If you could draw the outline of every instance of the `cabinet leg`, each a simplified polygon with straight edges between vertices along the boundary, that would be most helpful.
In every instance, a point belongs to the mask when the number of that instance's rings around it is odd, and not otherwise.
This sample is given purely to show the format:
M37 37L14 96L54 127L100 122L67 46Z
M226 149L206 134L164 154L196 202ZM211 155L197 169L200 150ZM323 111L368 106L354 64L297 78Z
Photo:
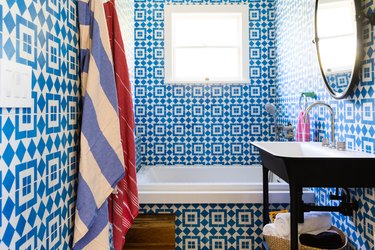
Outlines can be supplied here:
M298 223L304 223L304 211L303 206L304 208L304 202L302 198L303 196L303 192L301 187L300 186L297 190L298 207Z
M301 221L301 215L303 219L303 211L301 205L300 207L300 202L302 199L302 188L292 185L290 185L290 202L291 210L290 214L291 218L291 229L290 233L291 243L291 250L298 250L298 223L300 219ZM300 213L302 210L302 214Z
M267 168L263 167L263 225L265 225L269 223L269 190L268 177L269 171Z

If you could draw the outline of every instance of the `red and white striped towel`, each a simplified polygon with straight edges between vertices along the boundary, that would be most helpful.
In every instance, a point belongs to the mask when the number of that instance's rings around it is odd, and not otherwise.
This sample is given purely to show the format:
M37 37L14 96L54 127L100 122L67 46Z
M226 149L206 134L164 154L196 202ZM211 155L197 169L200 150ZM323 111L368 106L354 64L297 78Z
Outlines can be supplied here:
M117 91L120 121L121 135L125 167L125 175L123 179L118 182L117 189L117 194L112 194L109 199L109 213L110 221L113 225L113 241L115 250L122 250L125 243L125 235L132 225L135 218L138 214L139 209L137 183L136 181L135 152L134 129L134 118L130 79L120 27L116 10L114 0L108 0L104 5L111 46L113 57L115 76Z

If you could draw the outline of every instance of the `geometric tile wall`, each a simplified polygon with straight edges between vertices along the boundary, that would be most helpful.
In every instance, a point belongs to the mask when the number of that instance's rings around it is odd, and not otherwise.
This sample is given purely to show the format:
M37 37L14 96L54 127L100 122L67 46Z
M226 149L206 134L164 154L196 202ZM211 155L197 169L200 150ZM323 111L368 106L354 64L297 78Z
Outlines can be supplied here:
M0 59L30 66L32 70L32 97L34 101L32 108L0 108L0 249L70 249L72 245L73 219L74 214L78 140L79 104L78 57L77 9L76 0L58 1L36 0L32 1L14 0L0 1Z
M290 5L290 1L276 0L276 29L275 33L277 57L276 63L277 69L277 95L276 102L280 111L281 122L288 120L296 125L298 113L300 109L298 103L300 92L313 90L317 93L318 99L329 103L335 111L336 137L342 141L345 140L348 149L360 150L375 154L375 138L374 75L374 30L367 21L363 21L363 51L362 66L360 70L361 81L357 85L349 97L343 100L333 100L325 89L320 73L314 44L311 42L314 34L314 0L295 1ZM375 203L374 189L351 189L352 195L359 201L360 209L351 217L345 217L334 213L335 224L344 230L348 235L352 249L374 249ZM323 109L316 109L311 118L311 126L313 130L313 139L320 139L324 136L328 136L325 131L330 133L329 114ZM330 189L316 189L317 200L318 204L331 204L328 198ZM361 1L363 13L374 12L375 4L373 0Z
M135 22L134 36L135 42L135 89L134 93L136 128L136 135L142 138L141 148L144 165L151 165L159 164L168 165L181 164L188 165L201 164L208 165L217 164L230 165L235 164L248 165L259 162L259 157L249 143L250 141L267 140L272 140L272 118L264 112L264 104L275 99L275 79L274 14L274 1L258 0L135 0L134 18ZM245 4L249 6L249 42L250 82L245 84L188 84L182 85L164 84L164 8L166 4L216 5L233 4Z
M175 236L176 240L175 245L175 250L262 250L261 245L262 239L261 235L263 226L262 221L262 204L157 204L155 205L141 205L140 214L150 214L171 213L175 213ZM278 204L274 204L269 208L279 210L287 208L287 205Z

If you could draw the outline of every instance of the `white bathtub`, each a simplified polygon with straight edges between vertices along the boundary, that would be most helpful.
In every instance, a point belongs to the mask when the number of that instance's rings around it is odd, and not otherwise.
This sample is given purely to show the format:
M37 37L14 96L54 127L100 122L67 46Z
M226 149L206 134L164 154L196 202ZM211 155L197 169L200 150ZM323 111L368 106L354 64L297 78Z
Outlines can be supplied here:
M262 169L260 165L244 166L177 166L143 166L137 175L139 192L139 200L141 204L165 204L218 203L263 203L262 174ZM287 183L275 181L269 184L271 203L289 203L289 191ZM314 202L314 194L310 191L304 191L304 202Z

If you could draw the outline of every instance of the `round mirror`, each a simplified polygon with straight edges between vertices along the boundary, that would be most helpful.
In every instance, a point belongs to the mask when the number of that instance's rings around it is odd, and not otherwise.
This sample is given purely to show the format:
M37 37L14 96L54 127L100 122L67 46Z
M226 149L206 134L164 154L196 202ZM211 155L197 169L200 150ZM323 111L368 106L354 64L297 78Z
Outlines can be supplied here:
M360 6L360 1L350 0L317 0L315 12L315 40L321 72L325 82L327 89L332 96L337 99L341 99L347 97L350 93L354 86L358 81L358 77L360 62L360 48L361 43L359 14Z

